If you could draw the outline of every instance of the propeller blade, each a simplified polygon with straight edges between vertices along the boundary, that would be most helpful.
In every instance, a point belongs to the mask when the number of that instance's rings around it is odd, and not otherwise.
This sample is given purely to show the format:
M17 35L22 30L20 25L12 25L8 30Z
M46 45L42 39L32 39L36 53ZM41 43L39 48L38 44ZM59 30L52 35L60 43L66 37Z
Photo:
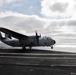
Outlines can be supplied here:
M37 38L37 44L39 44L39 38Z
M36 32L36 36L37 44L39 44L39 37L37 31Z

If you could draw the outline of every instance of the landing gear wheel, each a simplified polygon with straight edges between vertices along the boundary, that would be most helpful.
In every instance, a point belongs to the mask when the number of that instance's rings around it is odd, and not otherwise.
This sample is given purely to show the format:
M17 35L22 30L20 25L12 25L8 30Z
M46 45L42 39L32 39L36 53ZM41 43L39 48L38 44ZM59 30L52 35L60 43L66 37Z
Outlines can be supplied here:
M53 46L51 46L51 49L53 49Z
M31 47L30 45L29 49L33 48Z
M26 47L22 47L22 50L26 50Z

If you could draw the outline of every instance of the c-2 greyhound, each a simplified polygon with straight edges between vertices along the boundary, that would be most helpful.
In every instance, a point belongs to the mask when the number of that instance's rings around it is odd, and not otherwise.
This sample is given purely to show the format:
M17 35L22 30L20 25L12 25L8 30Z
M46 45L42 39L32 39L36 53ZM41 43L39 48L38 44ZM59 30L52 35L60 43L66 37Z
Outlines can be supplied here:
M22 47L23 50L27 48L25 47L29 47L31 50L32 47L39 46L50 46L51 48L52 49L53 49L53 45L57 42L56 41L49 37L41 37L41 35L38 35L37 31L35 36L27 36L16 32L6 28L0 27L0 38L1 42L2 42L8 45L15 47ZM1 33L2 31L5 35L5 36L4 38ZM16 39L11 38L13 37Z

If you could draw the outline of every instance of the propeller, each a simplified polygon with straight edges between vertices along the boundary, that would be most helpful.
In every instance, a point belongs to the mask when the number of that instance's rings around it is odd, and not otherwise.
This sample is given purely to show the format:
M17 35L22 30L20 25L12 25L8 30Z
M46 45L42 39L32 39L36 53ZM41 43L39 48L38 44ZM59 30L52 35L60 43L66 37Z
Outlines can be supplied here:
M37 44L39 44L39 37L41 37L41 33L40 36L38 34L36 30L36 36Z

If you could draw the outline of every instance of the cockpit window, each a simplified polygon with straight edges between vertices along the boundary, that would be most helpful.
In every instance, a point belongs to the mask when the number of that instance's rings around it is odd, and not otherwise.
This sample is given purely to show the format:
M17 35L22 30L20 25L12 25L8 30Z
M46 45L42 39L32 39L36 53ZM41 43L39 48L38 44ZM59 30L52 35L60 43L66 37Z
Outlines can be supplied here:
M47 36L47 40L52 38L48 37Z

